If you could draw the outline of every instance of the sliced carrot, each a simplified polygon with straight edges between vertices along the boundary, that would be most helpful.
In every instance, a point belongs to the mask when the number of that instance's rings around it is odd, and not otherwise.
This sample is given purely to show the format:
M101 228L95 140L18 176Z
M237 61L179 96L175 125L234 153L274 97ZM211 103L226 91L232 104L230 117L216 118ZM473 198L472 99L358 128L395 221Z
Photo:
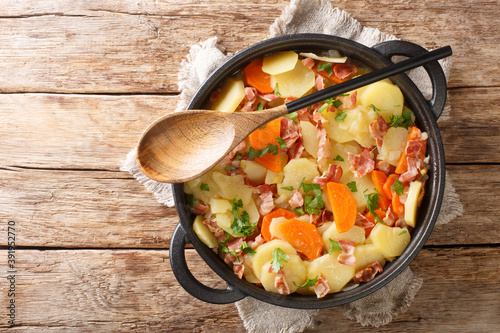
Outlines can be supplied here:
M391 188L397 178L399 181L399 176L395 174L390 174L385 182L383 186L383 193L384 197L388 199L388 200L392 200L394 191Z
M252 147L257 151L259 149L263 149L269 144L275 145L279 147L276 138L280 136L281 122L281 118L278 118L266 124L263 129L258 129L253 132L249 135L249 140L251 148ZM281 160L279 154L275 155L267 153L261 157L254 158L254 160L270 170L274 172L279 172L281 169Z
M266 94L274 92L274 90L271 84L271 75L264 72L262 70L263 59L261 58L253 61L245 67L243 71L246 78L247 84L255 88L261 93Z
M285 238L295 249L303 254L312 261L320 256L322 252L324 244L322 238L315 225L307 222L295 219L291 219L278 226L281 232Z
M365 237L368 237L370 234L376 223L375 218L371 213L372 212L367 212L365 215L365 217L373 223L374 223L374 226L369 228L365 228ZM386 212L380 209L376 209L375 212L380 219L382 220L386 216Z
M404 212L404 205L400 200L400 196L395 193L394 194L392 200L392 208L394 212L398 215L402 215Z
M327 195L332 209L337 231L340 233L348 231L355 223L357 212L357 203L350 190L346 185L341 183L330 182L326 184Z
M379 206L384 210L385 210L389 207L390 203L390 199L385 195L383 187L387 179L387 177L383 172L376 170L372 170L371 175L372 179L378 192L382 197L379 197Z
M407 163L407 155L405 151L405 149L401 154L400 158L398 161L395 171L395 173L400 174L406 173L408 168ZM410 131L408 137L407 142L411 140L418 140L421 136L422 132L421 131L418 127L414 126L410 128ZM422 159L425 158L427 140L420 140L423 145L424 145L424 149L421 150L418 156L418 157Z
M271 223L274 218L283 217L290 219L297 217L297 214L294 212L286 210L282 208L279 208L264 216L262 222L261 229L261 233L264 239L268 242L274 239L271 234L269 228Z

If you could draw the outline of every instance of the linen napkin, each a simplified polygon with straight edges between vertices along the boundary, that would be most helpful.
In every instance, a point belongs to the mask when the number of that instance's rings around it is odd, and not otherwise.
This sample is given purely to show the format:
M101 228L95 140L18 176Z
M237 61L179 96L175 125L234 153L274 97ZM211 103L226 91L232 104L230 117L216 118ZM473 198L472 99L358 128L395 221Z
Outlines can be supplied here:
M370 47L384 41L398 39L373 28L363 27L360 23L344 11L334 7L327 0L294 0L284 9L282 14L270 27L269 38L286 34L301 33L324 33L351 39ZM381 289L357 301L344 305L345 316L362 324L377 327L390 323L393 317L407 311L422 284L422 279L414 275L409 267L405 271ZM272 305L248 297L236 303L237 308L246 329L250 332L301 332L305 329L313 327L315 318L320 310L305 310L284 308ZM182 63L178 77L181 94L175 111L184 110L198 88L212 72L230 57L221 46L217 45L217 38L213 37L191 47L189 54ZM170 184L156 182L145 176L138 167L135 158L137 149L133 149L128 155L121 169L131 174L151 192L159 202L172 208L174 204ZM444 201L437 224L446 224L463 213L463 207L447 173L446 177ZM424 69L415 69L408 74L427 99L432 96L432 86ZM449 58L440 61L447 78L451 65ZM449 106L446 106L439 120L443 121L449 118Z

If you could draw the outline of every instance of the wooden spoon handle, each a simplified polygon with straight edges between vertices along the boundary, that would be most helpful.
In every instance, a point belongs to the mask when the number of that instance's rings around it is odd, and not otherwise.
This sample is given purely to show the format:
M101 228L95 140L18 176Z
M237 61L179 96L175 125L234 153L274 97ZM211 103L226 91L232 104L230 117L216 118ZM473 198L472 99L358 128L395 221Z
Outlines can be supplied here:
M390 77L418 67L430 62L438 60L449 56L452 54L452 50L450 46L446 46L441 48L428 52L385 67L344 82L316 92L286 104L289 113L293 112L333 97L359 88L367 85Z

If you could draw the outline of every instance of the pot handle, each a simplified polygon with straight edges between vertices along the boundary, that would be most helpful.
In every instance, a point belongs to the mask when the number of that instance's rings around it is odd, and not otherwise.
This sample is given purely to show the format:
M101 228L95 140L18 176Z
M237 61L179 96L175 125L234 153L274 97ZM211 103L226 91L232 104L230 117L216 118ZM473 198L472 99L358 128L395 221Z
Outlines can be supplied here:
M437 120L439 118L445 106L447 95L447 84L445 75L441 66L436 60L423 66L430 78L432 85L432 98L428 101L427 101ZM371 47L380 53L390 60L391 60L392 56L404 56L411 57L428 52L426 49L419 45L407 41L395 40L383 42Z
M225 290L211 288L204 285L195 278L190 271L187 265L185 255L185 245L191 242L188 239L187 234L181 224L178 224L173 234L170 246L170 262L174 275L182 287L193 296L205 302L217 304L222 304L233 303L246 297L247 295L235 288L229 285Z

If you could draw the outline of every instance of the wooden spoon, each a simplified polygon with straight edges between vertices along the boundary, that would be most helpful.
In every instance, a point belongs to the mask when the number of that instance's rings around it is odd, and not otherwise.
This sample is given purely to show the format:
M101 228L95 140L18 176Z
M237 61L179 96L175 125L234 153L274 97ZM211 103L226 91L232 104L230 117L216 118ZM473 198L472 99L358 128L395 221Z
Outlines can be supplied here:
M452 51L450 45L424 54L411 58L316 92L286 104L270 109L251 112L219 112L211 110L192 110L172 113L158 119L145 130L139 142L137 156L137 162L142 172L151 179L162 182L177 183L189 181L201 175L213 167L251 133L264 124L276 118L330 98L398 74L451 55Z

